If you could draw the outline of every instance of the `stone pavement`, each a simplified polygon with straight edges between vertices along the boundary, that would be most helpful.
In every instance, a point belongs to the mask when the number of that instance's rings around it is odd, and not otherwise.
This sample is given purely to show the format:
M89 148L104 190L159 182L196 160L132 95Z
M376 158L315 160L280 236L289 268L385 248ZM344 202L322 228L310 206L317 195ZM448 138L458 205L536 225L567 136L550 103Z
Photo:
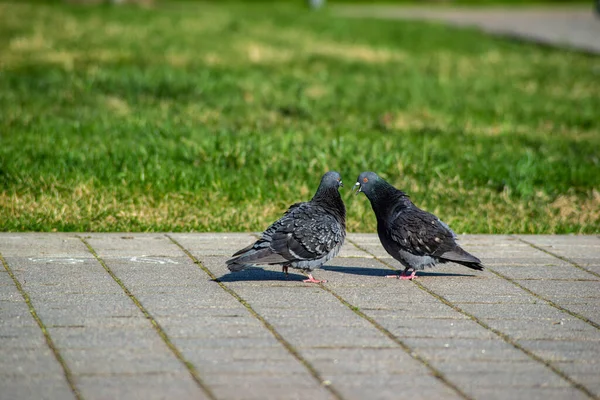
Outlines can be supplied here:
M587 5L546 7L481 7L477 8L459 7L446 8L442 7L424 7L356 5L335 6L337 14L348 17L372 17L390 19L416 19L437 21L459 26L472 27L477 27L487 32L536 42L549 45L570 47L592 53L600 53L600 19L594 14L592 1Z
M451 263L421 273L414 282L383 278L400 265L386 254L374 234L350 234L340 255L314 274L329 281L323 285L305 284L295 269L287 280L278 268L253 269L231 275L223 262L231 253L255 240L251 234L144 234L0 233L0 399L8 399L308 399L600 399L600 236L538 236L464 235L459 239L466 249L480 257L488 268L481 273Z

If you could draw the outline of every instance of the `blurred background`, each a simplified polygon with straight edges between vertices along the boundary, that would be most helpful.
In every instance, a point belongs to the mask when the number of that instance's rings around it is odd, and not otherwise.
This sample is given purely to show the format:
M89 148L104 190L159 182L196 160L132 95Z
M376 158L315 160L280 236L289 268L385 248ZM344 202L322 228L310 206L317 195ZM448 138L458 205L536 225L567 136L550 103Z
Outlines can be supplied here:
M415 204L438 215L459 233L596 233L600 231L600 61L599 55L487 35L474 28L458 28L435 22L342 16L340 10L347 4L374 5L371 1L329 1L314 11L308 1L217 1L98 0L0 2L0 231L261 231L293 203L311 198L323 173L333 169L342 173L349 231L370 232L376 225L367 199L349 195L358 173L371 169L411 195ZM387 1L401 7L530 7L530 3L517 0ZM593 13L593 2L537 1L535 7L577 7Z

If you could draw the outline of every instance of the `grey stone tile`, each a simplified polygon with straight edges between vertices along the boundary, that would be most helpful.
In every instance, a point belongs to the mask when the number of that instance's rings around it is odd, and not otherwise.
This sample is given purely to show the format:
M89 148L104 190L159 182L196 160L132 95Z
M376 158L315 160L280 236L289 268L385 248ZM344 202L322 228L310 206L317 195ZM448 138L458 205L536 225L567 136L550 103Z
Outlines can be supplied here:
M556 298L571 298L594 299L600 302L600 280L590 281L569 281L547 280L520 280L519 283L536 293L547 298L553 299Z
M303 326L279 326L277 331L289 340L297 347L319 348L338 347L397 347L392 341L372 326L354 327L349 331L347 327L325 327Z
M0 233L0 252L5 258L14 256L19 257L29 257L50 259L63 258L93 258L83 243L71 233L29 233Z
M59 375L63 373L62 368L55 358L53 353L49 347L40 347L34 348L24 348L4 347L0 348L0 376L5 375Z
M554 340L518 340L520 344L540 357L553 363L558 362L576 362L581 363L590 362L588 363L600 362L600 335L598 335L595 341Z
M544 265L521 264L519 265L503 265L501 264L490 266L490 268L507 277L515 280L532 279L543 279L550 280L566 279L581 280L598 279L584 271L573 267L567 263L557 259L556 263L551 263Z
M440 361L453 361L460 364L468 364L474 361L478 363L486 361L493 363L504 361L514 362L515 361L526 361L531 359L527 355L510 344L499 338L489 339L475 339L453 338L436 339L428 338L404 338L404 342L422 356L433 362L435 366Z
M188 250L197 256L201 255L204 256L209 255L230 256L238 250L256 241L257 238L247 233L217 233L195 234L184 234L174 233L169 235Z
M165 344L151 327L149 323L145 329L133 328L123 328L117 329L113 327L109 328L101 327L61 327L49 328L48 330L56 345L61 349L65 348L82 349L91 349L96 348L111 349L127 347L156 351L160 351L165 348Z
M49 400L62 399L76 399L68 384L63 374L29 375L0 375L0 400L32 399Z
M197 366L198 370L203 376L207 374L224 374L228 373L233 376L251 374L277 374L284 371L288 374L292 375L297 374L304 375L308 375L304 366L289 356L289 353L281 346L276 348L262 349L232 349L222 348L214 349L203 347L194 349L193 353L190 351L189 360ZM315 385L315 381L311 382L306 382L307 386Z
M46 340L41 330L37 324L33 325L15 325L5 324L4 321L0 326L0 353L2 353L2 349L37 349L46 347Z
M590 399L584 393L572 387L512 387L501 389L497 387L474 387L467 392L476 398L495 400L495 399L502 400L510 399L513 400L545 400L582 399Z
M415 360L407 353L399 347L383 347L379 348L370 347L366 348L301 348L301 354L305 357L310 359L315 367L324 374L344 375L349 374L382 375L382 374L405 375L409 376L417 374L428 375L429 371L423 364ZM431 377L432 380L436 379Z
M202 392L137 307L76 238L65 234L0 234L0 249L14 270L71 369L85 398L202 398ZM186 359L192 363L219 398L244 399L310 399L333 398L330 392L244 307L162 234L85 234L98 253L161 326ZM303 276L295 271L286 279L278 266L230 274L224 262L234 251L256 240L250 234L172 234L181 243L191 250L223 283L234 290L278 331L345 399L452 398L458 395L392 340L320 287L302 283ZM582 394L541 363L535 361L482 326L410 282L383 278L394 271L353 245L350 240L375 252L397 268L401 266L386 254L375 234L351 234L340 255L314 274L329 281L326 286L395 335L473 398L577 398ZM423 272L417 281L554 365L591 390L598 394L598 329L555 308L489 271L477 272L451 263ZM508 236L460 235L460 243L493 268L556 303L593 320L600 311L597 300L600 279L553 256ZM0 377L15 377L0 380L0 399L7 393L12 398L69 398L70 394L60 370L56 379L44 375L46 362L54 359L41 332L9 276L0 267ZM588 269L598 264L597 237L540 237L540 243L561 256L586 259ZM14 373L19 364L33 376Z
M496 338L495 334L469 319L440 319L400 318L385 318L383 319L374 317L380 324L399 338L442 338L485 339Z
M597 329L586 323L574 317L570 317L557 321L541 319L533 319L525 321L513 320L490 319L484 321L491 327L507 334L513 339L540 340L548 340L552 339L559 340L593 340L600 341L600 337Z
M38 326L31 314L27 305L24 300L22 301L0 301L0 325L15 326Z
M372 399L391 400L400 398L421 399L458 399L462 398L450 388L438 380L429 375L418 375L388 374L381 375L349 374L344 375L326 375L325 377L338 387L345 399Z
M600 324L600 307L597 301L589 299L588 298L588 302L582 303L572 303L572 298L561 298L557 299L552 299L555 303L569 310Z
M522 320L535 319L541 319L558 322L566 318L572 318L569 314L549 305L545 302L538 299L536 303L514 304L508 304L504 303L494 304L489 303L485 304L472 304L466 303L457 305L463 310L482 320L497 319L501 319L505 320L510 319Z
M182 257L183 255L180 249L169 240L164 234L158 233L90 233L85 235L88 242L94 249L98 255L104 259L123 259L139 265L173 265L174 258Z
M121 399L138 399L142 400L151 399L205 399L209 398L205 394L192 379L188 373L182 373L178 374L155 374L117 375L91 375L77 376L76 381L85 399L100 399L104 400Z
M333 395L326 390L324 386L314 384L314 378L306 373L297 373L291 374L280 372L276 374L238 374L234 377L230 374L209 374L203 375L218 398L225 399L248 400L260 400L264 399L283 400L309 400L334 399Z
M127 347L117 348L105 347L99 348L65 348L60 351L65 361L73 371L80 375L135 374L170 373L187 373L185 366L166 348L153 348L149 352L147 348Z

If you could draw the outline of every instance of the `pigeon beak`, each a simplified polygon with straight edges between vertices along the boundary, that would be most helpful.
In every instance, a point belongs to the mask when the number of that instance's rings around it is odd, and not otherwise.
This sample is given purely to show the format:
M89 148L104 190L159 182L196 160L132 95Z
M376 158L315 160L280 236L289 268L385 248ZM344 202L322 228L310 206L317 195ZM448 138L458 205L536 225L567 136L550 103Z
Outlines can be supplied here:
M355 189L356 191L354 194L356 195L361 192L362 187L360 183L358 182L357 181L353 188L353 192Z
M340 179L339 184L340 187L344 187L342 180L341 181Z

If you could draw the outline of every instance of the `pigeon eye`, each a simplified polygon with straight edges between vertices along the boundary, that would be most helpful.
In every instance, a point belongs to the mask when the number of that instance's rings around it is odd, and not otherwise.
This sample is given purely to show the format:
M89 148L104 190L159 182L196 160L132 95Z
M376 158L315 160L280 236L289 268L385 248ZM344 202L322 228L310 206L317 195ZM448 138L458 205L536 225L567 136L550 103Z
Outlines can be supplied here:
M363 178L363 182L366 183L368 182L368 178L364 177L366 178Z

